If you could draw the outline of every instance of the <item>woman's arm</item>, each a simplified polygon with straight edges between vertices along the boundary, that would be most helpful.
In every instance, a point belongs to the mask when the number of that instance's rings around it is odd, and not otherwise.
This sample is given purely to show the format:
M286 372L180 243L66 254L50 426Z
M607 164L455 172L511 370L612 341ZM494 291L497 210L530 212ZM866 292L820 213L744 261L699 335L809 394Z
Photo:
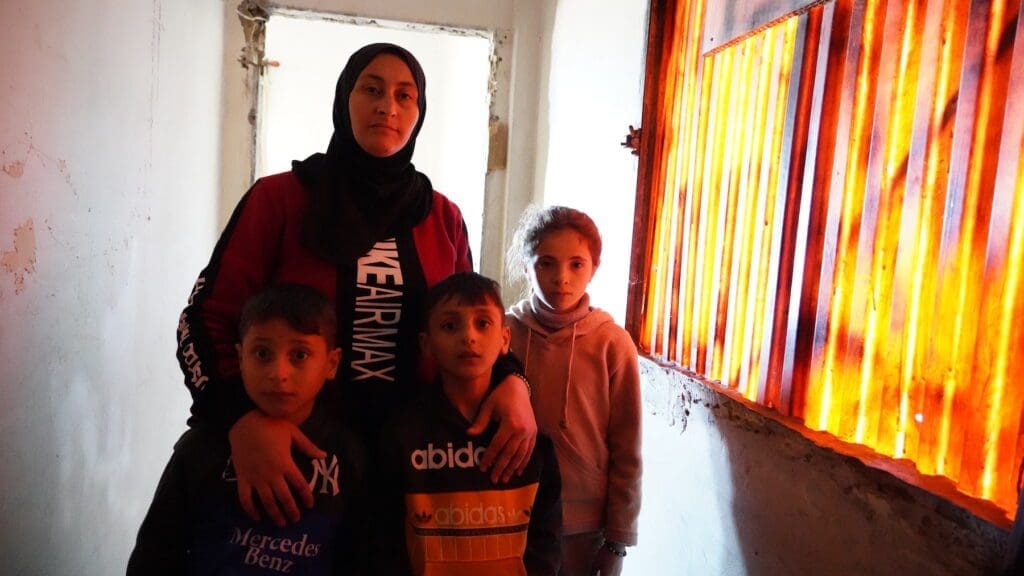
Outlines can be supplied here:
M476 420L467 432L474 435L482 433L490 424L492 420L499 422L499 428L481 461L481 470L491 470L491 480L507 482L514 473L523 473L535 446L537 430L528 387L521 362L512 354L507 354L499 358L492 371L492 382L500 382L484 402ZM454 272L472 271L472 258L465 223L457 207L448 200L438 200L435 195L435 202L442 202L446 234L455 256Z
M536 442L537 426L530 400L530 391L520 361L510 352L499 358L492 371L492 381L500 382L485 400L474 423L467 431L471 435L482 433L494 421L498 421L499 427L481 460L480 467L485 472L490 470L492 482L508 482L514 473L522 474L533 452Z
M259 181L243 196L215 247L209 263L200 275L179 321L177 355L193 400L190 425L229 430L241 504L252 518L259 518L253 495L254 491L268 516L280 526L286 517L296 520L300 514L292 493L293 489L306 508L312 506L312 493L292 459L291 446L315 458L321 453L295 426L266 416L255 410L242 385L235 346L241 309L248 298L271 281L279 260L287 213L284 198L292 190L275 188L271 181L285 186L290 181L279 178Z
M292 457L292 447L312 458L323 458L327 455L293 424L288 421L268 416L258 410L253 410L243 416L230 430L231 458L236 472L240 505L252 519L257 520L261 517L253 496L254 492L267 515L277 526L284 526L286 517L291 522L299 521L300 514L295 495L306 509L312 509L314 502L312 490Z
M242 388L236 347L240 309L250 296L269 282L280 246L274 239L279 239L283 225L280 208L258 181L240 200L214 249L208 264L200 274L181 314L177 330L177 357L193 400L191 424L227 429L254 407Z

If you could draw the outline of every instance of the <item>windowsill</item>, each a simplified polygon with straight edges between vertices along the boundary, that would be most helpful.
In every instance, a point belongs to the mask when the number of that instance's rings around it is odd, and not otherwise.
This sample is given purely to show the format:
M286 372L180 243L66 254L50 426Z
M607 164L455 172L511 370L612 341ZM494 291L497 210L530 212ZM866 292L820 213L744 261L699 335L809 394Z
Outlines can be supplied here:
M643 358L665 370L674 372L706 389L709 394L698 400L718 415L745 421L744 425L770 428L772 423L776 423L798 434L820 448L858 460L869 468L882 471L894 477L903 483L918 488L943 499L994 526L1009 531L1014 521L1006 512L991 502L958 491L951 479L941 476L927 475L919 472L912 460L896 459L880 454L868 447L844 441L829 433L810 429L795 418L782 415L771 409L750 401L734 391L676 365L642 354ZM737 405L744 409L741 413L734 410Z

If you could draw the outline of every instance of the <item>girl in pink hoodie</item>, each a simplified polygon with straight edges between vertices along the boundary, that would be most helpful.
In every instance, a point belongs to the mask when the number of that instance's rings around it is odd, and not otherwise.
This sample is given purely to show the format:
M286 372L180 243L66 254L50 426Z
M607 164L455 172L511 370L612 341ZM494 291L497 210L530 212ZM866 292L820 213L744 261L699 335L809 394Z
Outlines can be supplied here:
M511 350L522 360L533 389L532 401L539 429L554 441L562 477L563 529L561 575L619 575L627 547L637 543L637 521L641 497L641 413L639 375L636 349L628 333L616 324L608 313L590 306L587 288L600 262L601 237L595 224L584 212L561 206L542 208L531 207L524 215L509 251L509 271L513 277L525 274L531 286L530 297L513 306L507 315L512 334Z

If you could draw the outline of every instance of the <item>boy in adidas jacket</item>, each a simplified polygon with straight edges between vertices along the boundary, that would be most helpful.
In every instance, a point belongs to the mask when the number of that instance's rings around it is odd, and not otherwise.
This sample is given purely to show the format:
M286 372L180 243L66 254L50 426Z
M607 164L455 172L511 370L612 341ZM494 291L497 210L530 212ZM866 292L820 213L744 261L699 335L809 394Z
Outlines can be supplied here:
M393 575L444 576L477 575L556 576L559 567L561 526L560 481L555 454L549 438L538 436L536 447L524 473L505 484L495 484L477 467L496 430L493 426L477 437L465 433L491 388L491 369L498 357L508 351L510 332L504 321L504 308L496 282L475 273L457 273L430 289L424 307L426 319L420 342L424 354L437 362L440 380L402 410L384 428L381 440L378 507L377 574Z
M319 291L301 284L273 285L249 300L242 312L238 350L244 388L260 411L293 422L326 452L321 459L295 458L300 470L314 492L314 509L305 512L299 522L277 527L268 520L254 521L247 516L238 502L236 483L226 431L197 427L186 431L177 444L157 488L156 495L141 527L127 569L128 576L177 575L242 575L275 574L338 576L363 573L366 551L365 540L364 456L360 441L337 419L336 399L324 385L336 375L341 353L335 344L335 308Z

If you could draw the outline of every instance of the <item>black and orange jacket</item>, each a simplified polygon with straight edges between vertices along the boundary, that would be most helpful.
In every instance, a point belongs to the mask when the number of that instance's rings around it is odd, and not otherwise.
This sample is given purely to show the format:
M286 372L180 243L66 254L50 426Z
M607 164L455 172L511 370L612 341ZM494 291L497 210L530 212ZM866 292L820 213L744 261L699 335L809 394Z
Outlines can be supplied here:
M179 321L177 356L193 399L191 424L229 426L252 407L241 384L235 346L240 310L249 297L270 283L292 282L313 286L334 302L338 311L338 342L343 352L338 382L345 382L345 404L357 408L347 419L358 429L376 428L383 414L390 414L393 406L411 395L407 383L419 381L416 362L408 360L417 358L421 300L428 288L453 273L472 270L472 260L464 221L457 205L435 191L430 213L410 230L399 231L394 237L379 242L353 266L340 266L317 257L301 243L301 232L309 195L292 171L261 178L241 199L214 249L209 263L201 273Z
M374 480L376 533L375 573L389 576L413 574L418 576L503 575L556 576L559 566L561 527L560 480L553 446L548 438L538 434L536 447L523 475L514 477L506 484L494 484L477 466L497 427L493 427L476 437L465 434L470 424L441 391L439 383L422 392L417 400L405 406L383 429L378 457L378 478Z

